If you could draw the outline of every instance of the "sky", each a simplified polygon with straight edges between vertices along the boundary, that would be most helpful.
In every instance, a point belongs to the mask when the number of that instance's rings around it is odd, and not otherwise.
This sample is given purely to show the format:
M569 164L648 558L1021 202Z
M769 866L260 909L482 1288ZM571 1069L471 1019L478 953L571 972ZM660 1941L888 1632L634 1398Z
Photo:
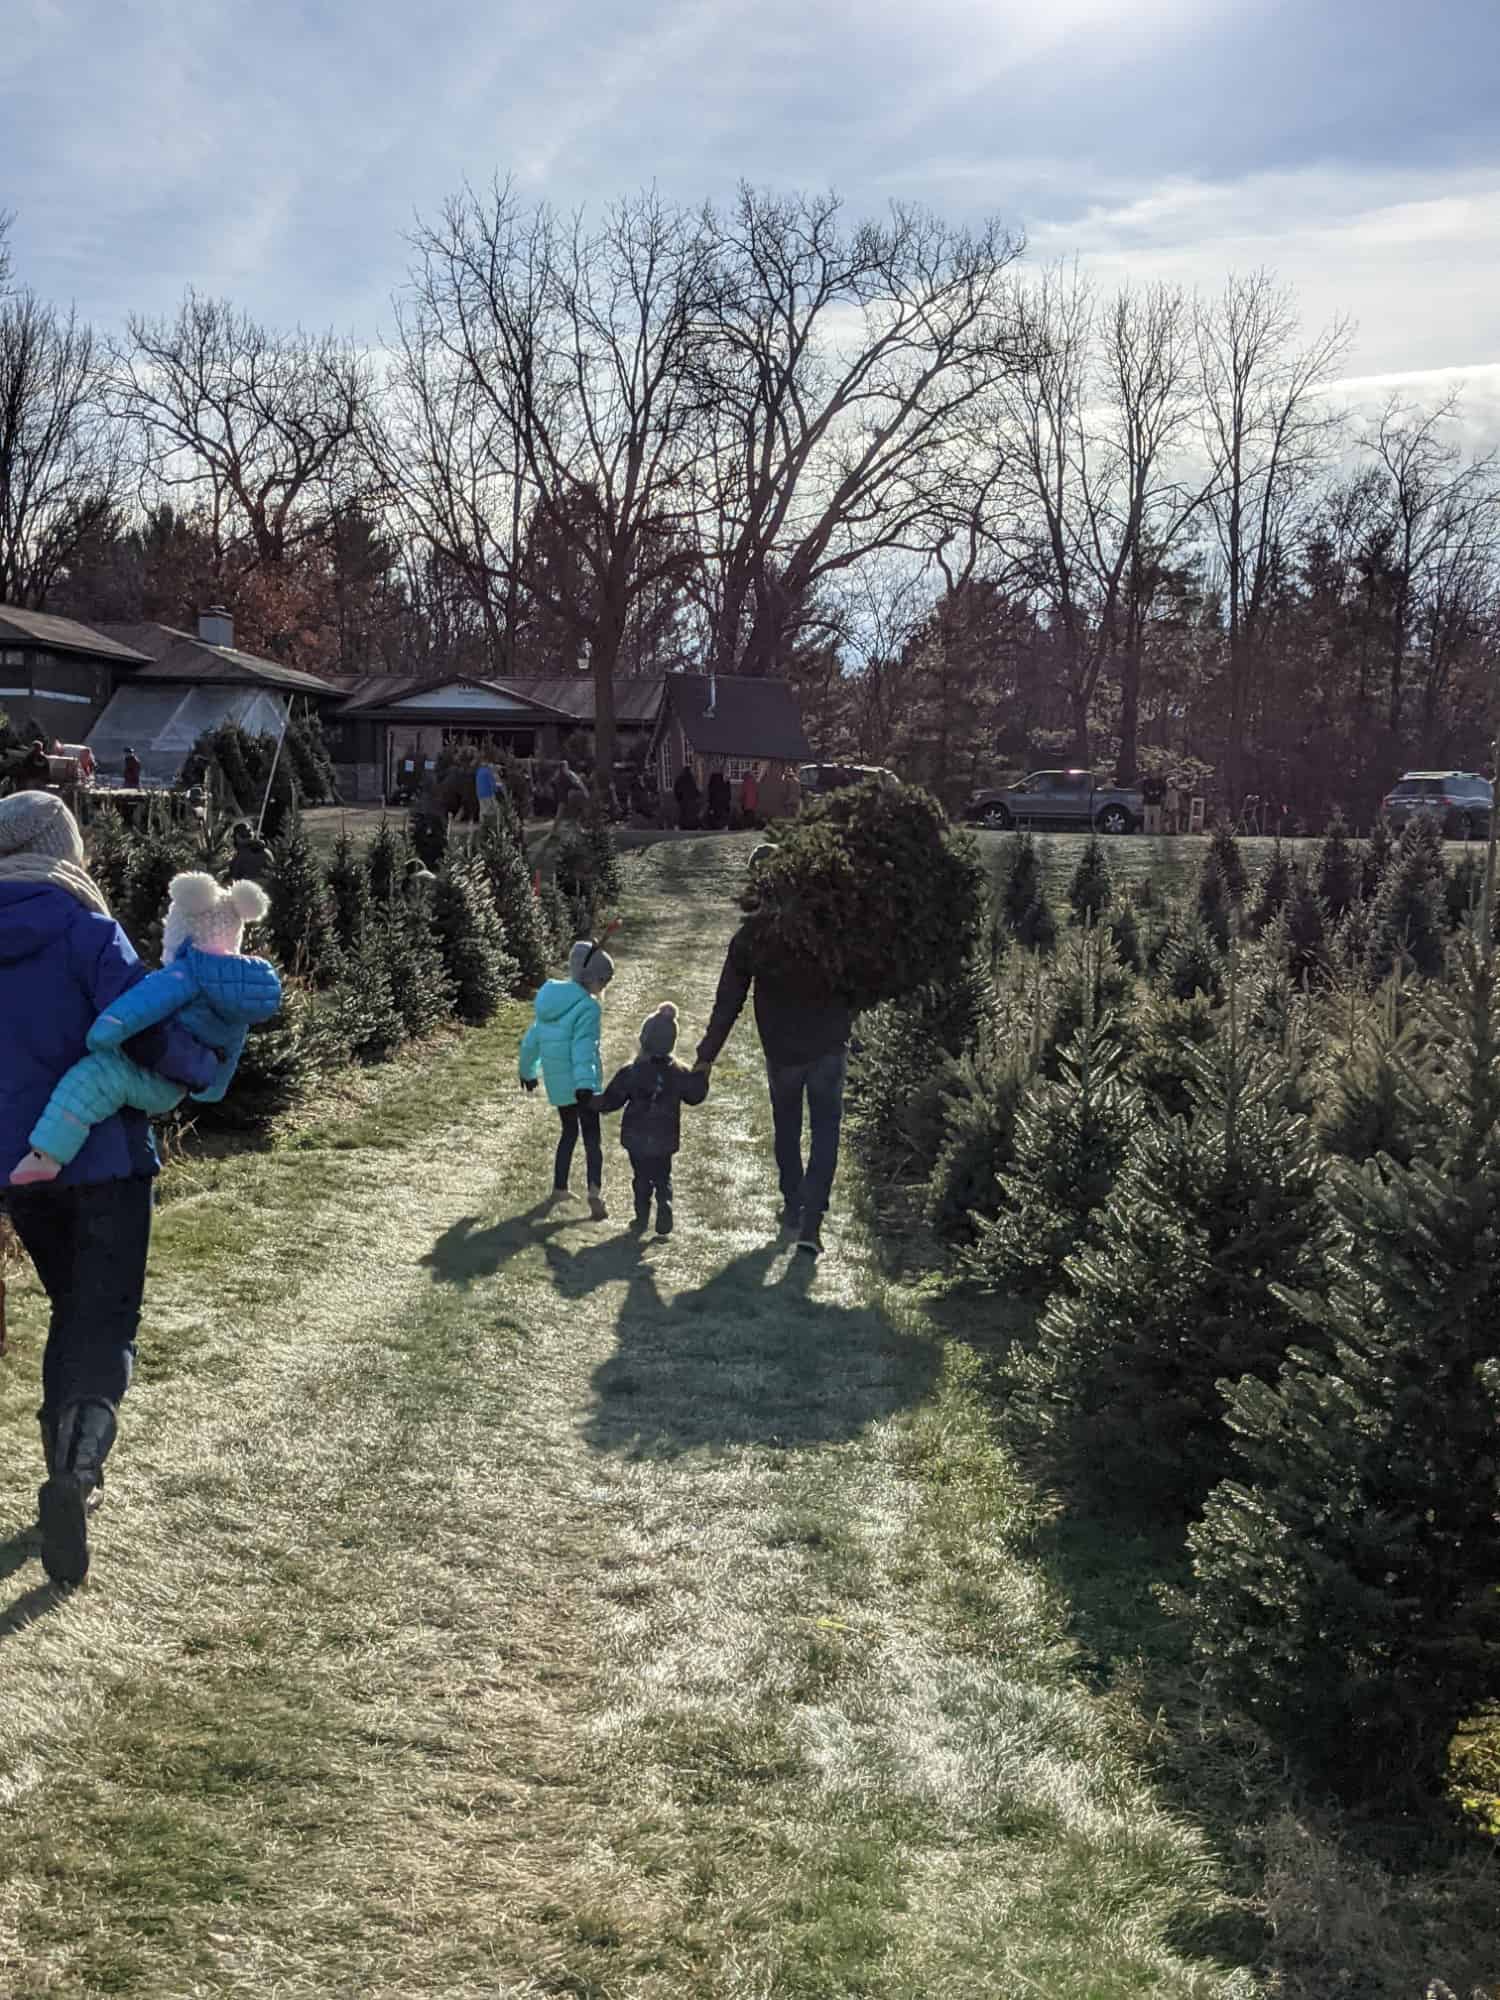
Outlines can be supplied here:
M22 281L111 328L132 312L169 313L188 286L231 299L265 321L378 338L410 257L405 236L463 183L512 174L525 192L570 209L651 184L694 204L745 179L764 186L837 189L856 214L913 199L961 221L996 214L1027 237L1031 257L1077 256L1106 280L1165 278L1214 291L1229 271L1269 266L1295 286L1310 329L1346 312L1358 323L1348 365L1353 395L1430 397L1462 385L1474 437L1500 441L1500 4L1491 0L1032 0L530 0L0 0L0 208L17 212L12 246Z

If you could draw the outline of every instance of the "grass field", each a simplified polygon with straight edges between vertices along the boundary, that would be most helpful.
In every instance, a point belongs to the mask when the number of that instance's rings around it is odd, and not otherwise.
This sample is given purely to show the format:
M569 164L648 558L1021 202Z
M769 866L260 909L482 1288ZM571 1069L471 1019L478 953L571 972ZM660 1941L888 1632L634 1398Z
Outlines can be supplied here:
M0 1567L10 1593L0 1610L0 1991L15 2000L111 1994L178 2000L580 1996L582 2000L1114 2000L1399 1999L1440 1973L1462 1991L1500 1970L1489 1850L1385 1851L1295 1807L1272 1760L1200 1708L1153 1586L1172 1576L1173 1553L1060 1521L994 1446L982 1319L886 1280L850 1189L815 1275L776 1240L763 1083L748 1025L731 1042L706 1109L688 1115L675 1236L663 1245L571 1211L543 1218L553 1121L514 1085L518 1009L484 1030L448 1041L267 1152L178 1164L153 1253L147 1322L87 1591L61 1603L41 1587L31 1530L40 1300L23 1297L0 1378ZM692 1032L710 1003L746 840L663 843L632 861L605 1056L624 1058L646 1009L671 994Z

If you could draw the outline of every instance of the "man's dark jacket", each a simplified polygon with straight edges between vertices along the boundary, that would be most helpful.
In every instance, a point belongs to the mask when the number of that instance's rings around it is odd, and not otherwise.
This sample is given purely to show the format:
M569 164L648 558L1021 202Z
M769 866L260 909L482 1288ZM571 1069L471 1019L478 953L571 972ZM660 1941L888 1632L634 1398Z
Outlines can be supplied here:
M680 1106L703 1104L709 1089L708 1075L690 1070L668 1056L642 1055L618 1071L592 1108L604 1115L623 1110L621 1143L631 1157L670 1158L680 1150Z
M753 919L743 924L730 942L708 1028L698 1048L698 1059L709 1064L717 1058L753 987L755 1021L768 1062L778 1068L805 1066L847 1045L853 1028L853 1010L830 993L818 967L795 965L768 954L757 938Z

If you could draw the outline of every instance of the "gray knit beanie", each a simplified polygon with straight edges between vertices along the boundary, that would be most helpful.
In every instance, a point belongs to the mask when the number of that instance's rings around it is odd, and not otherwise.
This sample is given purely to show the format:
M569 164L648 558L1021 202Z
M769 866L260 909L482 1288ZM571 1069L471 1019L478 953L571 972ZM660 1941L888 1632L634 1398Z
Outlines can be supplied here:
M677 1009L674 1003L667 1001L660 1004L643 1023L640 1035L640 1047L643 1054L650 1057L669 1057L676 1046L678 1031Z
M596 994L602 991L613 978L615 970L614 962L603 949L591 940L583 939L575 942L569 956L569 976L588 991Z
M25 791L0 801L0 857L27 855L84 865L84 844L75 817L62 800L44 792Z

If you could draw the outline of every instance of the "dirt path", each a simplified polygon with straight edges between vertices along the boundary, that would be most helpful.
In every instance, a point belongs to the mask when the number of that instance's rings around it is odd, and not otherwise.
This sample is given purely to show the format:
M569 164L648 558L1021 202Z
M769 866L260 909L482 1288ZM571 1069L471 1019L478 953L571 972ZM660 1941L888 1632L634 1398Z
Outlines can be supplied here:
M515 1090L516 1018L469 1037L366 1115L228 1166L162 1217L150 1316L90 1588L60 1608L41 1588L24 1530L0 1554L0 1782L0 1989L10 1995L207 1996L704 1996L1249 1995L1252 1983L1173 1944L1216 1906L1213 1870L1192 1834L1153 1804L1118 1746L1115 1720L1070 1681L1058 1610L1022 1556L1028 1502L1004 1484L970 1383L906 1302L883 1298L851 1223L813 1278L777 1243L761 1081L747 1024L690 1125L671 1243L631 1238L623 1169L611 1136L615 1220L536 1216L549 1179L550 1119ZM675 996L691 1032L704 1020L723 945L738 842L667 846L641 859L607 1014L606 1058L623 1058L650 1003ZM37 1315L31 1307L0 1385L4 1521L28 1518Z

